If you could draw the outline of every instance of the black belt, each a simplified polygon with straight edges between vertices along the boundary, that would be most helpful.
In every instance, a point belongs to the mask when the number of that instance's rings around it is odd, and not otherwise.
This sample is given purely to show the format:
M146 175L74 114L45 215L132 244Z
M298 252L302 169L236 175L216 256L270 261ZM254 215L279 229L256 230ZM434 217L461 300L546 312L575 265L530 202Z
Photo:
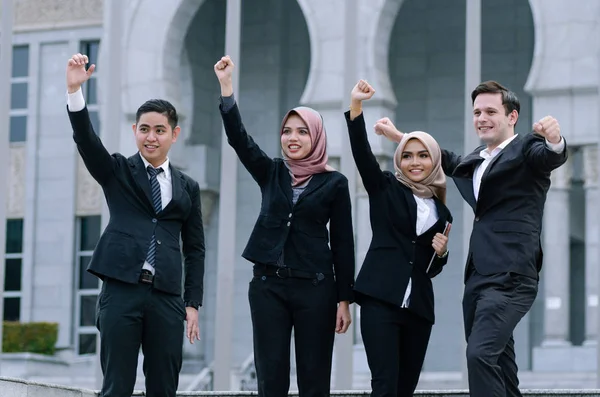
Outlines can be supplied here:
M268 265L254 265L253 275L258 277L265 276L275 276L282 279L291 278L307 279L321 281L327 277L322 273L318 273L299 270L293 269L287 267L283 267Z
M139 280L140 283L149 284L153 284L154 275L148 270L144 269L142 269L142 271L140 275Z

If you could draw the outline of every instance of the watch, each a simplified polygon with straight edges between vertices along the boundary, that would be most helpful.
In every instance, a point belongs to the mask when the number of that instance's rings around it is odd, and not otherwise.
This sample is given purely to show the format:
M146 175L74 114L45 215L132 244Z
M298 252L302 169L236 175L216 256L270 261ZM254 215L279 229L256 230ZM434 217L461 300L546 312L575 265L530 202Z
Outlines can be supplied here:
M446 258L448 255L449 251L447 250L446 250L443 255L438 255L437 257L441 259Z
M185 303L185 307L192 307L196 309L197 311L200 306L201 306L199 302L192 300L191 300L183 302Z

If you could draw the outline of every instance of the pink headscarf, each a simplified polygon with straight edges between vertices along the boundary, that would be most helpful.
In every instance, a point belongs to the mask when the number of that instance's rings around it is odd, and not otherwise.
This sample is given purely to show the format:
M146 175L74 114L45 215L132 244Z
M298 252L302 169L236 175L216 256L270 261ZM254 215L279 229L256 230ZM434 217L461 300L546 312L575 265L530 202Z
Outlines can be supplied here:
M283 118L280 133L283 134L283 130L286 122L290 115L297 114L304 122L308 129L312 144L311 150L305 158L298 160L289 159L283 152L285 163L289 170L292 178L292 186L299 186L306 182L315 174L334 171L334 169L327 164L328 159L327 152L326 133L324 128L322 116L316 110L306 107L296 107L288 112Z

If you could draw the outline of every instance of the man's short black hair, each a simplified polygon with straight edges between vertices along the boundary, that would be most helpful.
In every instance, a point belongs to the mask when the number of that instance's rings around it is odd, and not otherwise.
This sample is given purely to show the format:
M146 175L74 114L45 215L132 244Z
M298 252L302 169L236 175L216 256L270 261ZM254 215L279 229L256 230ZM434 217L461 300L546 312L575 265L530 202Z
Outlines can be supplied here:
M138 123L141 116L146 113L154 112L165 115L167 118L169 124L173 130L178 124L178 116L175 107L169 102L165 100L159 99L152 99L147 101L139 107L136 113L136 124Z

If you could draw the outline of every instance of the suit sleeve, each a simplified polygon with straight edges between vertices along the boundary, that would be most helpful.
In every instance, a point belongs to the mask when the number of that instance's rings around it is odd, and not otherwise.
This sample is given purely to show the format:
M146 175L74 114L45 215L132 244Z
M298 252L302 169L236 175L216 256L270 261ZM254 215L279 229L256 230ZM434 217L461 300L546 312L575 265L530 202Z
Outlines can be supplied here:
M114 173L114 169L117 165L117 161L106 149L98 136L94 131L86 106L82 110L73 112L68 111L69 118L73 131L73 138L86 167L92 176L100 185L104 185L107 181Z
M566 142L566 140L562 151L558 153L548 147L544 138L536 134L531 134L527 137L528 141L523 147L523 154L528 164L533 168L545 173L548 173L559 167L567 161L568 153Z
M373 154L367 135L364 118L362 113L353 120L350 120L350 111L344 113L347 124L352 153L364 186L367 193L371 194L381 189L386 180L377 160Z
M191 211L182 228L182 249L184 257L185 278L184 283L184 301L197 301L201 306L203 298L203 281L205 265L205 242L202 217L200 193L200 189L198 183L194 182L191 193L192 205Z
M442 149L442 166L444 173L448 176L452 176L455 170L462 160L462 156L458 155L453 152L446 150Z
M355 268L355 252L353 231L351 202L350 197L347 178L343 176L343 180L338 185L330 219L330 244L333 256L333 262L336 279L338 301L354 301L353 293Z
M265 153L261 149L247 133L243 124L237 103L226 107L221 103L220 109L225 131L230 145L235 151L244 166L259 185L262 185L274 164L273 160Z

